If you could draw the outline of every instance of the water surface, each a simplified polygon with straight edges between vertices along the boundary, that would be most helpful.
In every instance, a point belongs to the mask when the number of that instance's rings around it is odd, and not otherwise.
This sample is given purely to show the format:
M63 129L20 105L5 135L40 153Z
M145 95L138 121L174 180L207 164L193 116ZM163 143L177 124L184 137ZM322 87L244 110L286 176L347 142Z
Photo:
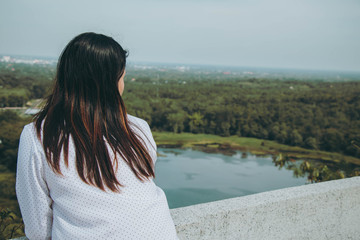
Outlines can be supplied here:
M176 208L201 203L248 195L261 192L306 184L306 177L302 178L295 178L292 171L275 167L271 156L257 156L249 154L243 155L240 151L232 156L228 156L221 154L206 153L199 151L188 149L174 149L158 148L159 155L156 165L156 184L164 190L167 196L170 208Z

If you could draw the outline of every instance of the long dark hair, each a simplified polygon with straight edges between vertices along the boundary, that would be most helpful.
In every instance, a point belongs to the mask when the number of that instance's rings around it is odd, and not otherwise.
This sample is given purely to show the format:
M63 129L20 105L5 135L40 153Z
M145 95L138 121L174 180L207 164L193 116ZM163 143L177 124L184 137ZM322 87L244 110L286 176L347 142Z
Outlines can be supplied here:
M59 59L53 90L47 100L45 107L35 117L37 136L41 139L48 163L55 173L62 174L60 168L61 154L63 150L65 164L68 168L69 140L71 136L75 147L76 159L76 166L79 177L86 183L105 190L105 186L113 192L120 191L121 184L116 177L117 159L110 158L107 143L115 155L119 154L129 166L139 180L144 181L154 176L154 165L145 143L132 129L128 121L125 106L118 88L118 82L125 70L127 52L112 38L101 34L91 33L84 33L75 37L64 49Z

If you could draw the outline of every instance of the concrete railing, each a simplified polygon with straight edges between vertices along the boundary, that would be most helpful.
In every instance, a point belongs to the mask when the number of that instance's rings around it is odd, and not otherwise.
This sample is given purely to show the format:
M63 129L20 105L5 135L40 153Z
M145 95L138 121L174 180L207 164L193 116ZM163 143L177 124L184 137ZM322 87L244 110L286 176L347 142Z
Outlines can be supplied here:
M174 209L171 212L180 239L277 239L360 239L360 176L351 178L276 190L252 195Z
M259 239L263 240L282 239L360 239L360 176L351 178L301 186L272 191L241 197L174 209L171 212L180 239L212 239L216 240L231 239Z

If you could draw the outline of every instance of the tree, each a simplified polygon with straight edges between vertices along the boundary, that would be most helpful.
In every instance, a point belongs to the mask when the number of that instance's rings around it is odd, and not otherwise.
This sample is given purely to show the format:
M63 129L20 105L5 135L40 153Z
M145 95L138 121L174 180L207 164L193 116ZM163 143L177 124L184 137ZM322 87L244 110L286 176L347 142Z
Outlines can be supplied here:
M190 132L198 133L202 132L203 129L201 128L204 126L203 115L198 112L196 112L191 115L188 116L189 120L189 124Z
M167 115L167 118L168 122L174 133L182 132L184 129L184 122L186 118L186 113L182 111L175 113L171 113Z
M321 148L327 151L340 151L342 148L343 150L344 140L344 135L341 133L336 129L332 128L327 128L329 129L325 129L321 138Z
M302 137L297 130L292 130L289 137L290 143L292 145L297 146L301 146L303 142L303 138Z
M314 150L318 149L318 147L316 139L312 137L309 137L305 139L304 144L305 147L311 149L316 149Z

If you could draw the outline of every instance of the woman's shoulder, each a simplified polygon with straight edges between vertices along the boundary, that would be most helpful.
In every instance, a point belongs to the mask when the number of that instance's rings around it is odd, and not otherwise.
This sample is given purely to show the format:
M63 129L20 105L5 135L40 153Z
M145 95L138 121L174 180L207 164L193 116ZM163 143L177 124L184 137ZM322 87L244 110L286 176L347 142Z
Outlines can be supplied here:
M25 136L31 138L32 138L37 135L36 126L35 127L35 122L30 122L32 123L29 123L24 126L22 131L21 136Z
M24 142L27 144L33 144L39 147L38 145L40 144L39 140L37 136L37 131L36 127L35 122L33 122L26 124L23 128L22 133L21 131L20 141Z
M153 138L149 124L144 120L142 119L128 114L127 116L130 124L130 126L134 126L134 128L132 128L143 140L147 141L152 148L150 149L155 149L155 155L156 153L156 144Z
M144 120L142 119L129 114L127 114L128 119L131 123L136 124L147 125L148 127L148 123Z
M149 125L146 121L142 119L128 114L128 116L127 114L128 120L131 125L135 125L135 127L139 128L144 131L151 132Z

